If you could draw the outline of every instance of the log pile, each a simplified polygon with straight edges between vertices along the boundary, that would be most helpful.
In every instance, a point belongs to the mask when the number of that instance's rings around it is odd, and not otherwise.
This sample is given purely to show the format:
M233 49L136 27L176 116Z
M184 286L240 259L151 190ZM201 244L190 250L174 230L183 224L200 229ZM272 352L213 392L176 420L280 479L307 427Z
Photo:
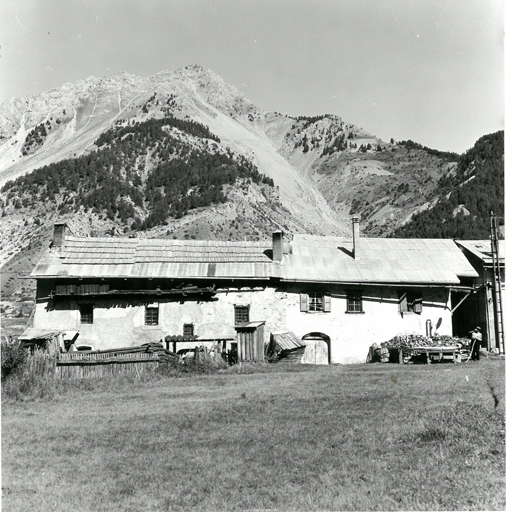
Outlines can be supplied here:
M423 352L419 349L434 347L459 347L460 351L465 353L470 349L471 341L467 338L454 337L446 335L436 335L429 337L421 335L411 334L396 336L387 341L383 342L379 345L375 343L370 347L367 362L389 362L391 353L398 354L401 348L404 359L408 360L419 355Z
M164 348L163 344L159 342L150 342L140 346L130 347L123 347L112 349L94 351L70 352L59 355L58 365L71 364L74 362L81 364L94 362L104 364L107 362L114 362L126 360L133 362L137 355L141 363L145 358L144 354L152 354L159 362L172 361L180 361L180 356Z
M175 361L179 361L181 356L169 350L164 348L162 343L158 342L153 342L144 344L139 348L145 348L145 353L152 353L157 355L160 362Z

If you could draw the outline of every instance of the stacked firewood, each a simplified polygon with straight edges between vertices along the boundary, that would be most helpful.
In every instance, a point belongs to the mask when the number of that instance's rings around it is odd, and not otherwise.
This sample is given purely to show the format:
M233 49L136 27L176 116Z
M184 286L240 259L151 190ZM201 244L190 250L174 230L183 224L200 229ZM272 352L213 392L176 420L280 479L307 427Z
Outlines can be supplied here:
M173 361L179 361L180 356L169 350L164 348L163 344L159 342L152 342L144 344L139 348L143 348L145 353L152 353L157 355L160 362L165 362L170 360Z
M437 335L430 337L412 334L410 335L402 335L396 336L386 342L384 342L388 348L395 348L412 349L428 347L463 346L469 342L469 340L464 338L454 337L446 335Z
M430 337L413 334L395 336L387 341L383 342L379 345L375 343L369 348L368 362L387 362L389 359L389 354L392 349L397 351L401 349L403 354L404 358L408 358L416 356L422 352L419 349L430 347L457 347L463 351L469 350L470 346L470 340L466 338L454 337L446 335L435 335Z

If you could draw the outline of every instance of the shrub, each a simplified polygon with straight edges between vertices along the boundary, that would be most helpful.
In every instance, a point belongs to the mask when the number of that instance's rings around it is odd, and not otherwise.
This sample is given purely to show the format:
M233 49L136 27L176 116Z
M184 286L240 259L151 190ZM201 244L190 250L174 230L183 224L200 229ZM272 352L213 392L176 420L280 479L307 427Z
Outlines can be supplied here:
M18 342L2 343L1 349L2 381L2 399L8 399L21 400L43 398L51 398L55 395L56 389L55 373L56 367L56 356L52 356L44 352L37 352L30 354L29 350L22 348Z
M3 384L7 378L21 374L27 365L29 355L29 351L23 348L16 342L5 342L1 344L1 380Z

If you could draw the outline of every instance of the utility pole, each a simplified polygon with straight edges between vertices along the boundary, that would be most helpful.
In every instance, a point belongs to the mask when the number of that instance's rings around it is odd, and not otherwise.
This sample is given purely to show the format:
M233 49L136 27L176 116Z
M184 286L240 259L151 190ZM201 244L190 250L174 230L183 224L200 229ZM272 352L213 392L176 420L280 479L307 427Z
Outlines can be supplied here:
M497 227L497 216L491 211L490 221L491 233L491 248L493 267L493 282L495 330L496 338L501 355L505 353L504 339L503 316L501 285L501 271L499 263L499 253Z

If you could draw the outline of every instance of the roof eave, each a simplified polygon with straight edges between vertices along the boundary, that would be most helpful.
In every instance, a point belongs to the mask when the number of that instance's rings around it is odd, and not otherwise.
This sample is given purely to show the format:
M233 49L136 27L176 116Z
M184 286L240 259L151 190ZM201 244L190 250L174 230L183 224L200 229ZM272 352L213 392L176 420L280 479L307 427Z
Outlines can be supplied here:
M281 282L307 283L320 284L346 285L351 286L371 286L402 287L449 287L460 284L460 280L441 282L399 282L371 281L342 281L318 280L289 279L281 278Z

